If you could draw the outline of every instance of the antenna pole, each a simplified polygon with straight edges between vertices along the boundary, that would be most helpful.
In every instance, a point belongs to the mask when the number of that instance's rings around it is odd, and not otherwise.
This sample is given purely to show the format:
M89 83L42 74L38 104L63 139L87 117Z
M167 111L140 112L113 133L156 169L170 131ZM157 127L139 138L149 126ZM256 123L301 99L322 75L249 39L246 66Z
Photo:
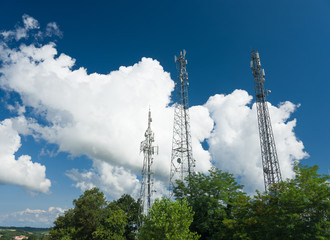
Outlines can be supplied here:
M185 58L186 53L184 49L180 54L179 57L175 57L175 61L177 66L178 76L175 85L176 102L174 105L174 120L173 131L172 150L171 161L169 194L172 198L174 186L176 185L176 180L184 181L185 177L194 173L195 161L192 154L192 149L190 129L189 107L188 100L188 74L186 70L187 62Z
M261 64L258 51L254 50L251 55L252 55L251 67L255 85L256 103L259 132L261 151L264 178L265 190L268 190L272 184L281 182L282 180L276 147L272 129L270 117L266 99L266 93L264 87L265 78L265 74L264 69L261 68Z
M144 155L144 158L142 172L141 187L140 194L140 198L142 202L142 213L143 213L148 216L148 212L152 205L152 196L154 191L153 186L154 183L152 167L153 161L153 156L154 154L158 154L158 147L154 146L153 147L154 138L154 134L151 129L151 121L152 123L151 112L149 108L148 121L148 127L145 133L145 140L141 142L140 149L141 153L142 151Z

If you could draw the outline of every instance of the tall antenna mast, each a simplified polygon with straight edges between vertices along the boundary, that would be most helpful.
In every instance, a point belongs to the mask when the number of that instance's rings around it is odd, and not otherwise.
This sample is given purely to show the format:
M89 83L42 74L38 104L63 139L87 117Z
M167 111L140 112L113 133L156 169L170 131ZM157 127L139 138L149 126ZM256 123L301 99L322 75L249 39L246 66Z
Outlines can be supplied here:
M142 210L141 212L148 216L148 212L152 205L152 196L154 191L153 186L154 183L152 167L153 161L153 156L154 154L158 154L158 147L152 145L154 141L154 134L151 129L151 121L152 123L151 112L149 108L148 123L148 127L145 133L145 140L141 142L140 149L140 150L144 155L144 159L142 173L141 187L140 194L140 198L142 202Z
M175 60L177 67L178 74L177 81L175 85L176 102L174 106L174 123L173 128L172 151L171 159L170 180L170 198L173 193L173 189L176 184L176 180L184 181L185 177L194 173L195 161L192 154L192 146L191 141L189 113L188 96L188 74L186 70L187 61L185 58L186 52L184 49L177 58L175 55Z
M259 132L261 151L264 178L265 190L268 190L272 184L282 181L279 163L271 123L269 112L266 99L266 94L264 87L265 78L265 74L264 69L261 68L261 64L258 51L254 50L251 55L252 55L251 67L254 79L255 87L256 101L257 113ZM268 89L267 94L271 92Z

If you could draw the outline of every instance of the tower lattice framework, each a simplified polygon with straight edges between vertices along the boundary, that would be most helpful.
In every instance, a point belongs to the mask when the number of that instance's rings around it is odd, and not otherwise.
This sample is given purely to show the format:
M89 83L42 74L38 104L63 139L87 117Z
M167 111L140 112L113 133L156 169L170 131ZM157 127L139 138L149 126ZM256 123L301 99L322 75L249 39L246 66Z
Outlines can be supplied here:
M277 153L275 142L273 134L269 112L266 99L266 92L264 86L265 78L265 74L264 69L261 68L261 64L259 55L258 51L254 50L251 55L252 55L251 67L254 79L255 87L256 101L257 113L259 132L261 151L264 178L265 190L268 190L272 184L282 181L279 163ZM267 91L267 95L268 93L271 91Z
M189 108L188 99L188 74L186 68L187 64L187 60L185 58L186 52L184 49L177 58L175 55L175 60L177 67L178 74L176 83L175 84L176 103L174 105L174 123L173 128L172 151L171 157L170 178L170 198L173 193L173 189L176 183L176 180L180 180L184 181L185 177L194 173L195 161L193 158L190 128Z
M144 153L144 158L142 172L142 174L140 196L142 208L142 214L143 212L146 216L147 215L150 208L151 208L153 199L152 196L154 191L153 187L154 185L153 170L152 172L153 156L158 153L158 148L157 146L153 146L154 140L154 134L151 129L151 124L152 120L151 116L151 112L149 109L148 120L148 127L145 133L145 140L141 142L140 149L140 151Z

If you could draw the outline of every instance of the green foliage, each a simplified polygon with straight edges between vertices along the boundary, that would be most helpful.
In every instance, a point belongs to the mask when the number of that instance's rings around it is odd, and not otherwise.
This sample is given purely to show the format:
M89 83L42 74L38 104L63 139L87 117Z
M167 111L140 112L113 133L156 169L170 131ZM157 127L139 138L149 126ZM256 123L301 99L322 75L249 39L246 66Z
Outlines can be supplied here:
M128 220L130 220L132 225L134 221L134 213L129 212L130 204L136 203L129 195L125 195L121 198L126 200L126 205L122 202L122 206L127 206L125 210L121 209L120 204L116 202L107 203L103 193L96 188L86 191L79 198L73 201L75 208L67 210L63 216L59 216L54 223L55 226L50 230L50 239L55 240L89 240L93 239L97 240L110 239L121 240L127 238L124 236Z
M166 198L155 201L149 213L149 217L144 216L138 237L142 240L161 240L165 239L178 240L194 239L259 240L263 239L282 240L305 240L314 239L323 240L330 239L330 201L329 176L317 174L318 166L310 167L297 165L293 168L297 177L273 185L268 192L263 193L257 192L254 197L246 196L242 191L242 186L238 185L232 175L214 168L210 170L208 175L197 173L187 178L185 182L178 181L174 191L176 202ZM74 208L67 211L54 222L55 226L50 231L49 238L44 235L44 239L61 240L98 240L109 239L122 240L127 239L132 240L137 238L137 231L138 221L141 217L140 206L140 201L136 201L130 196L126 194L116 201L107 204L103 194L97 188L87 191L76 200L74 200Z
M191 207L189 207L187 201L183 200L172 201L166 198L162 198L161 200L157 199L153 205L149 213L149 217L144 217L144 222L140 230L139 237L140 239L147 240L192 240L199 239L199 236L197 234L190 231L189 227L193 220L193 213Z
M138 221L141 216L141 203L140 199L136 202L129 194L125 194L121 196L121 198L116 201L117 205L122 209L127 217L127 224L125 228L125 232L124 235L127 240L135 240L136 238L136 234L138 225Z
M97 227L96 231L92 233L93 239L97 240L100 239L122 240L127 239L123 236L125 232L125 227L127 224L127 217L122 209L114 202L108 205L105 217L102 220L101 224Z
M209 175L198 173L186 178L186 183L177 180L177 185L174 190L174 193L177 199L186 199L194 212L195 212L193 224L192 222L190 229L201 235L201 239L229 239L228 236L232 235L232 230L224 225L223 222L233 218L232 213L232 207L240 197L245 195L241 192L242 186L237 184L232 174L227 173L215 168L209 169Z
M29 236L28 239L29 240L39 240L39 238L35 235L33 234Z
M106 208L107 203L105 199L104 194L97 189L98 188L93 188L93 189L85 191L83 195L78 198L78 199L73 201L74 205L75 206L73 210L74 221L75 228L76 230L74 234L75 238L83 240L91 239L92 233L96 230L100 223L106 213Z
M59 240L70 239L74 236L76 231L75 226L74 210L72 209L68 209L64 214L64 216L60 216L55 220L54 225L55 225L50 231L50 239L53 240L57 239Z
M50 240L50 235L48 234L46 235L42 235L41 240Z
M226 223L227 227L235 229L235 239L251 239L255 240L262 239L297 239L301 240L314 239L330 239L330 227L329 218L330 200L329 175L322 176L317 174L318 166L310 167L298 165L294 168L296 175L295 179L291 179L273 186L268 193L263 194L259 193L252 199L241 199L235 207L235 221L231 223Z
M12 239L14 236L23 235L33 239L35 235L37 238L37 239L41 238L47 235L49 231L49 229L47 228L41 228L23 227L0 227L0 239L3 240L12 240Z

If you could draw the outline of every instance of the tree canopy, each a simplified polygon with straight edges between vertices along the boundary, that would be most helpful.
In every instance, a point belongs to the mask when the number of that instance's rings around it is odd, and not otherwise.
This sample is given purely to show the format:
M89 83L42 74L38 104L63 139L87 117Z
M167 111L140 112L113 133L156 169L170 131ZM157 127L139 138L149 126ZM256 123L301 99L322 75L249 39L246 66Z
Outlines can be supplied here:
M136 202L136 200L128 194L123 194L116 202L116 203L124 212L127 218L127 225L125 226L125 230L124 237L128 240L134 240L136 239L136 235L138 228L138 224L139 220L142 216L141 212L142 208L141 207L141 202L139 198Z
M293 168L297 176L293 179L289 179L278 184L273 185L270 191L262 194L258 192L252 199L246 198L242 198L236 203L235 210L235 221L227 222L227 226L234 229L235 234L235 239L275 239L297 239L301 240L314 239L330 239L330 225L329 218L330 202L329 175L322 176L317 174L318 166L309 167L300 165L297 165Z
M127 222L128 218L123 210L114 202L112 202L106 207L105 214L100 223L92 234L92 239L107 239L120 240L124 240L126 239L124 235L125 231L125 226L127 226Z
M74 208L67 210L63 216L59 216L50 231L50 239L63 240L86 240L112 239L121 240L125 239L162 240L196 239L257 240L265 239L280 240L306 240L312 239L325 240L330 239L330 200L329 175L319 175L317 166L310 167L299 165L294 165L295 177L271 186L268 192L257 192L255 196L247 196L242 190L242 186L238 184L232 174L227 173L215 168L210 169L209 174L196 173L186 178L186 182L178 181L174 191L175 200L164 198L156 200L149 212L149 216L143 216L142 226L138 229L138 224L141 217L141 202L133 199L130 195L125 194L117 201L107 202L103 193L96 188L86 191L77 199L73 201Z
M186 200L182 200L172 201L167 198L162 198L161 200L157 199L153 205L149 212L149 216L144 218L144 221L139 234L139 239L148 240L196 240L200 238L197 234L190 231L189 227L193 220L193 213Z
M233 175L215 168L211 168L208 175L200 173L195 174L187 177L185 182L177 181L177 185L174 190L174 194L177 199L186 199L194 212L194 220L191 225L191 230L196 232L201 235L201 239L227 239L229 229L223 224L223 220L232 218L232 207L236 202L239 197L244 195L241 185L237 184Z
M96 188L89 190L87 190L77 199L73 201L74 208L67 210L63 216L59 216L54 223L55 226L50 230L50 239L63 240L77 239L80 240L89 240L93 239L97 240L102 239L112 239L116 240L129 239L134 239L136 234L135 227L137 225L138 203L133 198L128 195L123 195L119 200L108 203L105 198L103 193Z

